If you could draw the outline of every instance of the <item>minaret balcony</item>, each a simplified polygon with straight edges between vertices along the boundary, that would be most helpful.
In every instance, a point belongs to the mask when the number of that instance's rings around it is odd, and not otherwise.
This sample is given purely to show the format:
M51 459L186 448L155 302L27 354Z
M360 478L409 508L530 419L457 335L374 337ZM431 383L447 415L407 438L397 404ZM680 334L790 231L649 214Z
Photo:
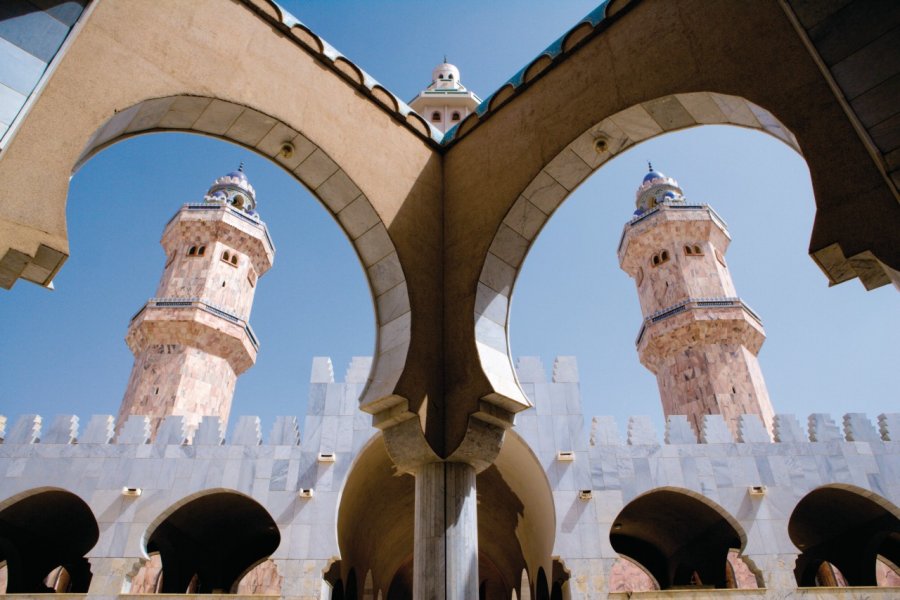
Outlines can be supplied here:
M126 338L126 342L135 354L154 344L180 344L197 348L226 359L237 375L242 373L255 363L260 344L248 322L238 316L201 298L151 298L132 318Z
M755 312L739 298L723 297L719 298L690 298L648 315L644 320L635 342L642 362L646 365L686 347L716 344L740 344L756 355L765 339L765 335L761 320Z

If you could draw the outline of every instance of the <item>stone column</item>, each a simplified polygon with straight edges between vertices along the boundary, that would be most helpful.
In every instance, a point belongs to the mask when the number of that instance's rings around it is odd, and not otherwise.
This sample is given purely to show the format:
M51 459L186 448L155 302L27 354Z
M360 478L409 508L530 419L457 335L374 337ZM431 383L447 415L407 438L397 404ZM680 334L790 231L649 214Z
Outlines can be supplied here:
M417 600L470 600L478 597L478 538L476 492L476 468L468 464L456 462L431 462L423 465L416 470L414 557L414 595Z

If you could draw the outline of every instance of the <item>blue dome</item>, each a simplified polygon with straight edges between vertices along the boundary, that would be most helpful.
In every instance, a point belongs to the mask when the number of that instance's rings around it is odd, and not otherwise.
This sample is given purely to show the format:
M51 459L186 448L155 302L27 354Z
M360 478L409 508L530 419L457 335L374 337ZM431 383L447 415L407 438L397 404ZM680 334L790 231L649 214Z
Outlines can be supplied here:
M646 174L643 179L644 183L651 181L654 179L661 179L666 177L665 175L656 171L652 170Z
M239 171L233 171L227 174L226 177L232 177L239 178L245 181L247 181L247 179L246 174L241 170L237 170Z

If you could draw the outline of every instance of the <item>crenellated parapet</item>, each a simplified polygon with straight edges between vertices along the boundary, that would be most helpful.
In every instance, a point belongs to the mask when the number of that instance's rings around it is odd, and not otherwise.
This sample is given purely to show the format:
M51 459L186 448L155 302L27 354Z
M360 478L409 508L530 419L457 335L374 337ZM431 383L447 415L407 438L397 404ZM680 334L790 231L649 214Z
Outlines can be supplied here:
M519 382L534 406L518 414L495 466L477 476L481 507L527 505L525 514L534 520L535 500L545 488L556 515L550 552L575 577L593 581L578 598L614 598L622 570L619 530L627 532L657 502L674 502L688 512L696 501L707 507L697 518L716 518L739 533L732 558L744 580L757 581L758 591L742 590L743 597L774 598L789 591L802 597L809 592L798 590L793 567L808 560L790 536L791 523L814 514L803 507L823 494L847 494L886 506L900 506L900 414L881 414L875 421L857 412L839 418L817 413L803 421L792 415L776 415L772 439L757 415L741 415L736 437L720 415L706 415L699 436L684 415L669 415L661 432L649 416L633 416L621 428L611 416L599 416L586 422L582 409L577 361L572 357L557 357L547 370L538 358L522 357L516 365ZM346 545L356 538L354 523L377 524L382 517L364 512L394 505L393 521L412 524L412 505L402 500L413 491L413 478L392 471L380 432L357 406L372 364L371 358L354 357L341 379L328 357L313 360L306 416L278 416L271 422L244 415L227 425L217 417L204 417L191 436L183 416L165 417L153 437L148 416L132 415L116 433L112 415L95 415L82 419L72 415L0 417L0 517L11 505L50 490L62 490L82 500L98 523L99 540L86 555L93 573L90 594L116 595L132 588L144 594L158 564L149 559L161 521L178 518L179 507L213 497L249 498L271 517L281 539L255 580L279 581L283 597L308 598L297 590L320 590L323 574L337 559L353 561L361 549ZM519 481L510 465L521 465L525 454L544 472Z

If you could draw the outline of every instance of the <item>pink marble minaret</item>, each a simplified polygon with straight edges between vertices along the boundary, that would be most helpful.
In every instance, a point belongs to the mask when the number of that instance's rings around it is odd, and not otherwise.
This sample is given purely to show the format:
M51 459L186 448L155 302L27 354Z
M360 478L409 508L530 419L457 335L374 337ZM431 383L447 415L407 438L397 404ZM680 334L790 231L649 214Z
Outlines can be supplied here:
M129 415L149 415L154 434L164 416L183 415L190 435L204 416L218 416L225 422L228 417L237 377L255 363L258 343L248 323L258 278L272 266L275 251L266 227L256 213L255 192L241 168L216 180L201 203L184 205L165 227L161 242L167 257L155 297L148 301L131 322L125 339L136 358L118 416L117 430Z
M618 253L620 267L635 279L644 321L636 344L642 364L656 375L665 415L686 415L699 433L703 414L722 414L735 434L739 414L758 414L771 433L773 411L757 357L765 335L760 319L737 295L724 255L731 240L725 222L707 205L687 204L677 181L650 168L637 191L635 217L625 226Z

